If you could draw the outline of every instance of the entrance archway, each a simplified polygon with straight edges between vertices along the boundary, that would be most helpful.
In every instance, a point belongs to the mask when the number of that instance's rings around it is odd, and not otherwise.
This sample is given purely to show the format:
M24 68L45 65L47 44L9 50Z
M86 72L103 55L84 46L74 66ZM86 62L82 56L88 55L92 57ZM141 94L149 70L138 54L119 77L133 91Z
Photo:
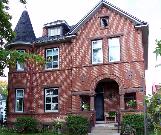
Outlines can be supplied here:
M119 88L119 87L118 83L115 80L107 78L105 79L103 79L98 82L96 87L95 90L95 100L94 105L96 113L96 121L104 121L105 119L104 115L105 113L116 112L119 110L120 106Z

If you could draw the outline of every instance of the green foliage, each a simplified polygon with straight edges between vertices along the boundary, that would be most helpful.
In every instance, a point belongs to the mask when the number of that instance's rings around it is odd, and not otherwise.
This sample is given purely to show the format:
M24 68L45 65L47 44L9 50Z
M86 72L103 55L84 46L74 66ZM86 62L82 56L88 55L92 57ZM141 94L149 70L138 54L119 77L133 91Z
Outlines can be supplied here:
M116 112L115 111L112 111L108 112L108 113L110 117L114 117L116 114Z
M20 63L25 61L26 60L32 59L37 62L39 63L41 61L42 63L43 59L43 58L37 55L25 53L22 54L22 53L15 51L10 51L6 50L1 47L0 48L0 76L4 75L3 74L3 71L5 67L11 66L15 66L16 61L20 62ZM15 37L15 33L13 31L11 27L12 25L10 21L11 21L11 17L7 11L9 8L8 6L9 0L0 0L0 42L1 40L0 45L3 45L3 40L9 42ZM26 4L26 0L19 0L21 3Z
M12 25L10 21L11 20L11 16L9 14L6 9L7 9L8 1L9 0L1 0L0 3L0 19L1 17L0 22L0 37L6 39L4 40L10 41L15 35L15 34L12 29L11 27Z
M20 63L24 63L26 61L33 61L37 63L38 64L43 64L44 62L44 58L39 55L26 53L24 52L19 52L15 50L7 50L0 48L0 76L4 74L3 73L4 68L9 67L15 67L17 60Z
M137 135L140 135L140 131L144 131L144 115L142 114L127 114L129 115L125 115L123 116L122 125L121 132L124 134L132 133L136 132Z
M154 54L155 52L157 57L158 56L160 55L161 57L161 40L156 40L156 45L157 45L155 49Z
M152 96L147 97L146 99L147 109L148 116L149 116L153 124L155 132L161 131L161 89L160 91Z
M6 81L0 81L0 94L2 94L6 96L8 95L8 89L7 88L8 86Z
M55 133L60 134L61 133L63 128L65 124L65 121L62 121L58 116L56 120L55 119L53 123L54 131Z
M22 133L31 133L29 132L34 133L37 131L38 124L38 121L35 119L31 117L17 117L15 124L15 129L16 127L17 132Z
M11 27L12 25L10 21L11 21L11 15L6 11L9 9L8 4L9 4L9 0L0 0L0 19L1 17L0 22L0 38L3 39L4 39L9 42L14 38L15 34L12 29ZM26 4L26 0L20 0L21 3Z
M69 133L69 134L74 135L86 135L88 133L88 129L89 123L87 118L79 115L69 115L66 119L67 128Z
M136 107L136 100L129 100L127 103L128 106L131 107Z

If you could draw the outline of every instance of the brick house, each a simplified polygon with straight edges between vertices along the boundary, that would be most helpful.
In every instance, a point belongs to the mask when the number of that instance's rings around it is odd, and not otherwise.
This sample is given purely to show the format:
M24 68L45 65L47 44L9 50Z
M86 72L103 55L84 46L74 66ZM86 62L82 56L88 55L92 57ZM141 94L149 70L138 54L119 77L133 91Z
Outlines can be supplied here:
M29 61L23 64L17 63L16 67L9 70L9 88L8 121L13 122L17 116L32 116L43 122L52 122L55 118L59 116L63 118L70 113L77 113L90 116L94 113L93 121L105 121L105 114L109 112L120 112L121 116L130 111L127 105L128 101L135 100L137 105L132 111L137 112L143 112L144 81L143 77L147 68L148 63L148 24L140 20L117 7L106 1L100 1L90 12L75 25L69 26L65 20L59 20L45 24L43 28L43 34L41 38L36 38L27 11L23 12L15 30L17 34L13 42L4 46L9 49L16 49L19 51L40 54L46 59L46 64L43 66L37 65L36 63Z

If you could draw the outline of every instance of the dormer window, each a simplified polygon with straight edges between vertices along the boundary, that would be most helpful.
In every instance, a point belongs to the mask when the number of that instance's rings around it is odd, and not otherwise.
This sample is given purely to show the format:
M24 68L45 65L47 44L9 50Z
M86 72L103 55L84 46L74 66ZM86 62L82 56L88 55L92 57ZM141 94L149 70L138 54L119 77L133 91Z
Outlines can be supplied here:
M59 26L60 27L56 27L48 28L48 36L51 37L49 36L54 36L61 35L61 27Z
M109 23L109 17L107 16L105 17L101 17L100 20L100 25L103 29L104 28L108 27Z

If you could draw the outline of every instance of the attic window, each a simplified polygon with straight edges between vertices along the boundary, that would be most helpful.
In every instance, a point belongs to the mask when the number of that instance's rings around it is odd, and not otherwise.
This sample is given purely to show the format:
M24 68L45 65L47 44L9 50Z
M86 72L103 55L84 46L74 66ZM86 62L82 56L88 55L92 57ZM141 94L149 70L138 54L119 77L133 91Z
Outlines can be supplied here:
M108 26L109 22L109 17L107 16L105 17L101 17L100 20L100 24L102 28L106 28Z
M48 36L51 37L49 36L54 36L61 35L61 27L51 27L53 28L48 28Z

